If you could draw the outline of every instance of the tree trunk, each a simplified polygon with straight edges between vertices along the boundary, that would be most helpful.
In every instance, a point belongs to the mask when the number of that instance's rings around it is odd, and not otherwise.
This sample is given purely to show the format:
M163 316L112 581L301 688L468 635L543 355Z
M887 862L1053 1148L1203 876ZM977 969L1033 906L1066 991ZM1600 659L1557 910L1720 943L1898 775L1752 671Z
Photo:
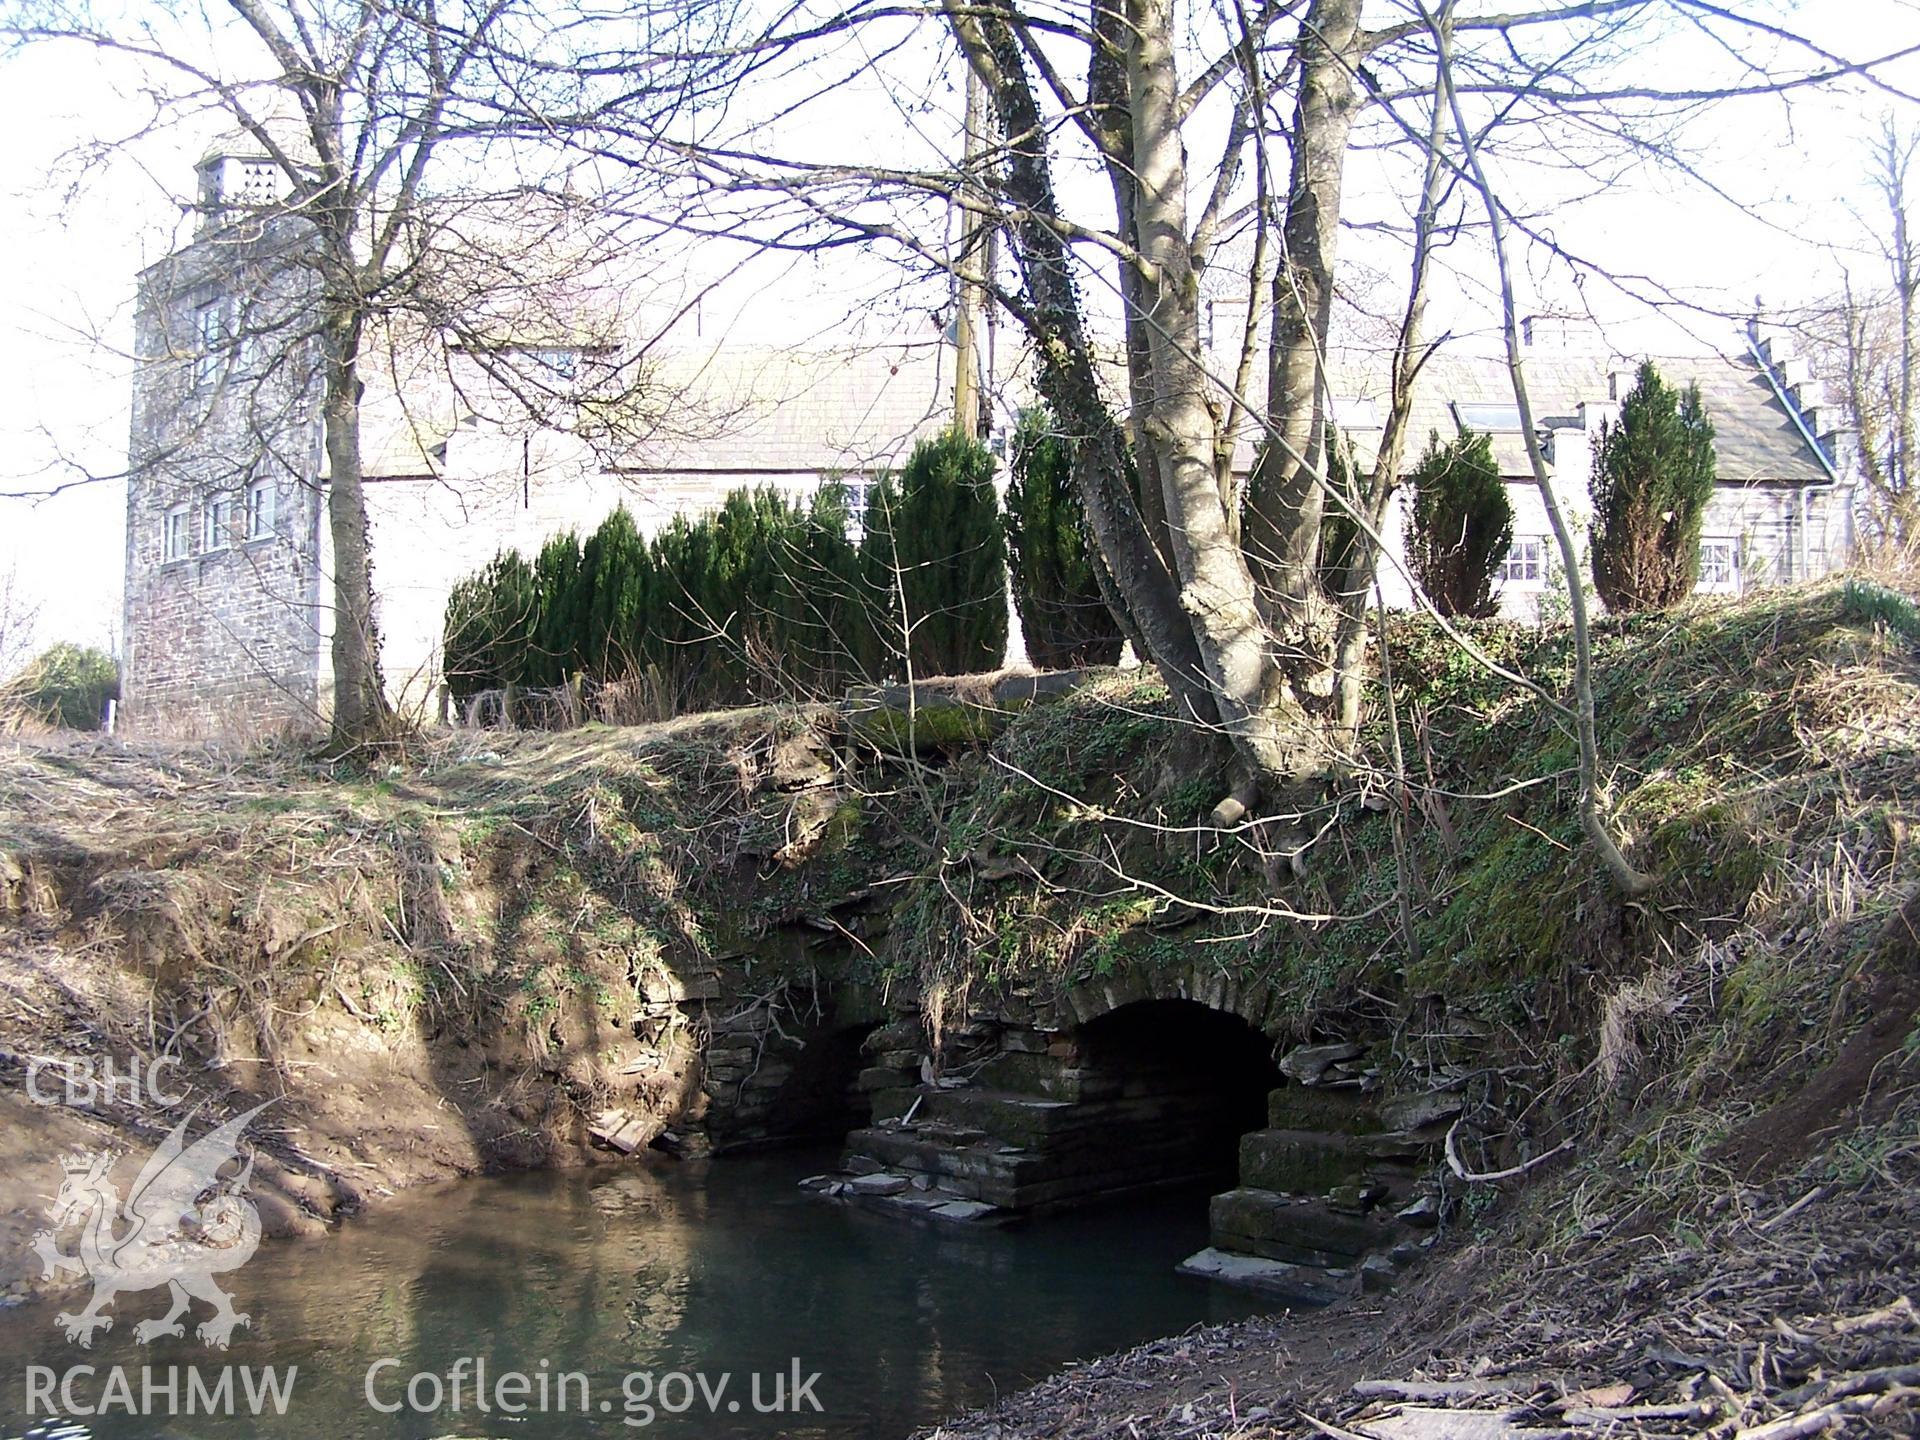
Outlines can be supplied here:
M1088 521L1151 655L1192 718L1231 741L1247 776L1276 796L1324 772L1329 754L1327 717L1310 708L1303 679L1331 680L1325 654L1278 653L1215 471L1220 416L1211 404L1200 340L1198 278L1188 229L1172 0L1128 0L1124 25L1108 25L1106 60L1120 60L1121 70L1096 76L1094 107L1114 179L1121 224L1136 257L1123 260L1128 308L1135 455L1141 480L1139 504L1125 480L1125 442L1101 401L1066 242L1058 226L1043 125L1011 23L1004 15L946 0L949 22L987 85L1008 143L1004 182L1016 214L1009 227L1028 302L1024 318L1040 349L1040 389L1059 415L1077 420L1091 447L1081 474ZM1149 532L1159 513L1165 515L1165 556Z
M1076 479L1095 539L1134 627L1189 719L1206 722L1216 718L1207 678L1173 578L1153 544L1127 479L1127 446L1100 393L1067 247L1048 221L1058 213L1046 150L1047 134L1025 73L1018 43L1005 19L945 0L950 25L987 88L1007 143L1004 184L1021 214L1009 227L1029 304L1026 319L1039 353L1039 389L1056 414L1075 426L1083 444Z
M1920 507L1914 492L1914 424L1916 373L1916 302L1920 297L1920 274L1916 273L1915 253L1910 234L1906 185L1907 161L1901 157L1898 137L1890 128L1887 139L1887 191L1893 226L1893 278L1898 310L1897 396L1895 400L1893 462L1888 468L1897 493L1890 510L1896 543L1909 558L1920 545Z
M1177 116L1179 89L1173 44L1172 0L1131 0L1128 60L1135 186L1135 217L1150 385L1135 444L1151 451L1160 477L1181 597L1211 687L1220 722L1244 761L1264 781L1291 785L1313 768L1301 744L1311 730L1275 668L1249 568L1232 532L1214 466L1218 418L1208 401L1208 381L1201 354L1198 279L1187 234L1185 150Z
M1138 248L1132 107L1127 60L1130 43L1130 22L1123 9L1124 0L1092 0L1090 20L1091 43L1087 91L1091 120L1100 132L1103 157L1115 204L1115 233L1127 244ZM1137 438L1144 424L1146 399L1151 395L1151 365L1142 277L1136 267L1122 263L1117 274L1124 330L1131 433ZM1148 534L1165 567L1171 572L1176 564L1157 459L1150 449L1136 444L1133 455L1137 499Z
M1270 620L1289 632L1300 628L1314 595L1324 496L1314 473L1325 471L1326 400L1322 372L1334 295L1333 277L1346 155L1356 108L1354 75L1360 60L1359 0L1314 0L1299 34L1301 75L1296 106L1290 186L1283 228L1282 259L1275 276L1267 406L1280 443L1270 439L1254 472L1246 542Z
M323 405L328 473L328 517L333 550L334 626L331 645L334 686L332 732L335 747L347 751L383 737L391 717L380 673L378 639L373 614L372 571L362 467L360 425L360 384L357 366L360 328L356 316L333 317L325 327Z

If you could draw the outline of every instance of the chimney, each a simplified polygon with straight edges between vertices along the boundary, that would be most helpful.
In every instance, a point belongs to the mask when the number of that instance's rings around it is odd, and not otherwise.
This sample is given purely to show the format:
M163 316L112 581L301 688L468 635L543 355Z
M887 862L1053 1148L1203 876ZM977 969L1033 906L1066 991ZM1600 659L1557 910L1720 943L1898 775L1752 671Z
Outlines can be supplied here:
M1620 408L1617 401L1583 401L1576 407L1582 430L1590 434L1595 434L1605 425L1612 425L1618 421Z
M281 168L264 154L216 148L199 162L199 202L203 230L215 229L249 213L256 214L277 205L287 190Z

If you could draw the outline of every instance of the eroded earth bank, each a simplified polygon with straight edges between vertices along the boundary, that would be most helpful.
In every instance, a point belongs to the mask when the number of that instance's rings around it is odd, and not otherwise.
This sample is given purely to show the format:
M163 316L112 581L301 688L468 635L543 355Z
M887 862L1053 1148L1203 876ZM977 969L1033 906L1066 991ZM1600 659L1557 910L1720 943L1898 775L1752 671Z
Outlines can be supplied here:
M1264 1295L1276 1313L1091 1363L943 1429L952 1437L1907 1433L1920 1380L1920 1321L1911 1305L1920 1165L1919 673L1914 642L1835 586L1613 626L1601 640L1600 713L1620 826L1659 889L1623 905L1586 851L1573 807L1572 742L1540 709L1410 622L1391 637L1408 783L1363 763L1327 786L1302 876L1279 875L1259 826L1221 834L1199 824L1225 779L1166 719L1164 690L1140 674L1089 676L1076 687L974 688L913 708L769 710L555 735L459 732L351 774L298 753L21 745L0 757L0 1283L16 1297L48 1284L33 1246L65 1154L106 1146L148 1152L188 1108L211 1124L262 1103L251 1188L268 1234L317 1232L403 1188L487 1170L650 1163L800 1139L845 1141L819 1196L923 1224L986 1225L1185 1181L1211 1185L1210 1238L1187 1268ZM1490 623L1481 644L1553 682L1567 663L1559 640ZM165 1105L125 1080L164 1056Z

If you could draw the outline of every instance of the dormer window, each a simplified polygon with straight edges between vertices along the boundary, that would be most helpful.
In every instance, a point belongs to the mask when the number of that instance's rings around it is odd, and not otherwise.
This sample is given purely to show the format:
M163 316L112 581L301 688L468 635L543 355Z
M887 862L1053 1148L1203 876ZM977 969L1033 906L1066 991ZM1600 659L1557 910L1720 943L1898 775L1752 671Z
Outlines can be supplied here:
M1489 403L1454 401L1452 407L1457 423L1462 430L1493 434L1518 434L1521 429L1521 418L1517 404Z

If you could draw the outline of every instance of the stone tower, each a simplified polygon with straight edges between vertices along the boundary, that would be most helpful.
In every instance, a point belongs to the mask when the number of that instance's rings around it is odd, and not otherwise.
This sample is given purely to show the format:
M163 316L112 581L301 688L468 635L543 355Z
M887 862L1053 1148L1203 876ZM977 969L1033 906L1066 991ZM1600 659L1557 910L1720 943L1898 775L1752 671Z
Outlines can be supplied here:
M136 356L129 452L122 726L137 734L246 734L316 724L321 714L323 643L320 438L314 346L307 321L311 274L301 263L310 226L283 201L288 188L281 168L249 140L218 145L200 162L196 231L189 241L139 276L135 323Z

